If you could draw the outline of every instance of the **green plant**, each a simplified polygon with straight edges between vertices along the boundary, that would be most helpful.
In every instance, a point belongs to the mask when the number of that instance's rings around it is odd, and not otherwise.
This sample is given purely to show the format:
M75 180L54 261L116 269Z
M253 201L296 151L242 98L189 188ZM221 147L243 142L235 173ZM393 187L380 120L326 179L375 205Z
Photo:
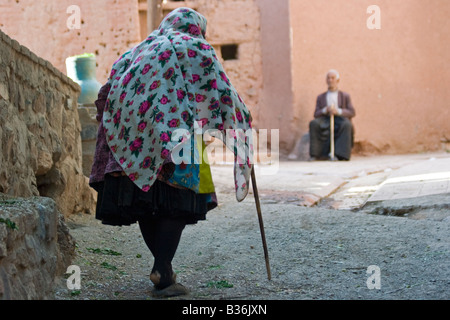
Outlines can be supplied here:
M114 271L117 270L117 267L106 262L103 262L101 265L102 267L107 269L114 270Z
M18 228L16 224L17 223L15 223L8 218L6 219L0 218L0 223L2 223L6 224L7 227L13 230L18 230Z
M212 265L207 268L210 270L215 270L224 268L223 266L219 265Z
M221 280L219 281L209 281L206 286L210 288L232 288L233 286L234 285L230 283L226 280Z
M100 254L108 255L112 255L116 256L123 255L119 252L115 251L108 248L103 248L105 249L99 248L87 248L87 250L93 253Z

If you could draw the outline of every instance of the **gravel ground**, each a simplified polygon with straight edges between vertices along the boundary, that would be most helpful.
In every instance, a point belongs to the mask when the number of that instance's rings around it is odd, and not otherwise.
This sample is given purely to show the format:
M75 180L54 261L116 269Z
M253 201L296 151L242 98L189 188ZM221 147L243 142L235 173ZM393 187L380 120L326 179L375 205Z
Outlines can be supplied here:
M178 275L178 281L190 289L190 295L171 299L208 300L311 300L359 299L368 300L396 299L405 300L446 300L450 298L450 222L447 208L439 208L434 211L428 207L425 213L416 212L415 218L380 215L318 207L309 208L261 199L272 277L270 282L267 277L264 257L253 195L249 195L243 202L237 203L232 190L225 185L217 188L220 205L208 214L207 220L186 228L173 263L174 269ZM144 243L137 225L126 227L114 227L102 225L90 215L73 215L67 223L77 243L76 256L73 263L81 268L81 290L75 291L67 289L65 279L60 279L60 285L55 294L55 300L153 300L149 278L153 259ZM379 266L380 288L369 289L368 280L373 274L367 273L369 266ZM423 217L437 213L438 219Z

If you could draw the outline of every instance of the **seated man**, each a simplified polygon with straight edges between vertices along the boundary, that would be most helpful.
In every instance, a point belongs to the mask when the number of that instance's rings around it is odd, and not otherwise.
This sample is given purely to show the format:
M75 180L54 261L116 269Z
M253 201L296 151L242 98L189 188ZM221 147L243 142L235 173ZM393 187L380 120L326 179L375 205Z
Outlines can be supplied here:
M327 74L326 80L328 87L328 91L318 96L314 116L315 119L310 122L310 152L311 160L315 160L328 159L330 151L330 115L334 115L334 125L335 157L340 160L350 160L351 152L353 145L353 139L354 133L351 118L355 116L355 111L351 102L350 95L337 89L340 80L339 73L335 70L330 70Z

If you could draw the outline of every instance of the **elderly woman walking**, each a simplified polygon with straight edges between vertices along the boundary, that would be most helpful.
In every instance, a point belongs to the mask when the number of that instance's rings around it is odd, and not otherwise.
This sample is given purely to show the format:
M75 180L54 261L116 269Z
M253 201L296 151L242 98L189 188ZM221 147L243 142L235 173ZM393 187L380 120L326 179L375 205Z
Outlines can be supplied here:
M167 15L157 30L151 33L144 41L121 56L113 65L109 79L98 94L97 105L99 126L96 151L89 184L98 192L96 216L102 223L114 226L130 225L138 222L144 240L155 259L150 278L154 285L154 294L158 296L171 296L187 294L188 290L177 282L172 263L185 226L206 219L207 212L218 206L210 168L203 155L205 145L201 137L206 130L215 131L217 137L227 141L231 138L233 142L231 149L235 154L234 174L237 201L242 201L248 193L252 154L251 136L247 134L251 127L251 114L228 78L211 45L205 40L206 20L202 15L189 8L179 8Z

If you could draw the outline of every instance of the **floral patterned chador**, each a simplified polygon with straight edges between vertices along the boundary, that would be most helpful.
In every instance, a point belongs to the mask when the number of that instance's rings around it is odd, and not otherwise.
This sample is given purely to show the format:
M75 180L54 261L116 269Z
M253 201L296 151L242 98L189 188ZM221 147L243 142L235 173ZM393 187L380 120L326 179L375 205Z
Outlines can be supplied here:
M205 40L206 18L189 8L178 8L165 17L158 29L153 32L142 42L124 54L113 64L109 79L100 91L97 102L99 126L97 146L90 182L104 202L105 197L116 198L129 204L138 198L164 210L171 206L173 210L180 210L176 200L164 206L168 192L178 192L179 199L185 198L188 192L194 203L187 206L195 211L206 211L215 206L215 195L209 165L203 161L204 142L196 138L207 130L225 142L235 154L234 175L237 201L241 201L247 196L253 155L250 112L229 80L211 45ZM111 181L111 172L124 172L120 179L115 179L115 184L120 184L118 195L103 191L103 185ZM199 210L199 202L206 204Z

